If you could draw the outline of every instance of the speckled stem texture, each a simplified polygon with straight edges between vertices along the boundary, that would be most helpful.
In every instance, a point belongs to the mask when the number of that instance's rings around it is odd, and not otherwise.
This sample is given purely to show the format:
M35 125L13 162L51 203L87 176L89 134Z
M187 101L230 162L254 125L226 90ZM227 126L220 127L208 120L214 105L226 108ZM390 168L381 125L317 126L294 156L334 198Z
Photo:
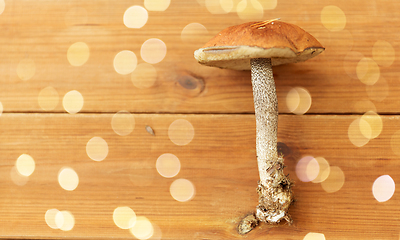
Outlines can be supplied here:
M277 144L278 112L278 104L271 63L271 59L251 59L251 72L254 102L256 122L256 148L258 163L261 184L266 185L267 181L272 179L267 170L271 164L278 161Z
M259 195L259 204L256 211L256 216L259 221L270 223L277 223L284 219L291 223L291 218L287 212L289 207L293 200L293 195L291 189L291 181L283 174L283 158L278 156L277 147L278 111L278 105L275 84L273 77L272 67L270 59L251 59L251 71L256 123L256 147L258 166L260 179L257 191Z

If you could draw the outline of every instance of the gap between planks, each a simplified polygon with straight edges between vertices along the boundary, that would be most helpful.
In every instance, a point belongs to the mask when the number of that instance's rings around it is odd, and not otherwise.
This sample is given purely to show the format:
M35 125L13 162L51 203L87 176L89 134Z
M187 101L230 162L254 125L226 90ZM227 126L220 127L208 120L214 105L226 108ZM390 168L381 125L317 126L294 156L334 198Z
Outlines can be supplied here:
M254 115L254 112L234 112L230 113L212 112L175 112L161 111L159 112L130 112L131 114L140 115L222 115L220 116L229 115ZM84 111L74 114L70 114L66 112L62 111L50 112L28 111L24 112L25 111L3 111L2 115L3 114L30 114L53 115L57 114L73 115L80 115L84 114L89 115L102 115L113 114L118 113L114 111L104 112L98 112ZM361 116L366 113L348 112L341 113L335 112L331 112L329 113L310 113L299 115L294 114L290 113L279 113L280 116ZM400 112L396 113L388 112L375 112L381 116L399 116Z

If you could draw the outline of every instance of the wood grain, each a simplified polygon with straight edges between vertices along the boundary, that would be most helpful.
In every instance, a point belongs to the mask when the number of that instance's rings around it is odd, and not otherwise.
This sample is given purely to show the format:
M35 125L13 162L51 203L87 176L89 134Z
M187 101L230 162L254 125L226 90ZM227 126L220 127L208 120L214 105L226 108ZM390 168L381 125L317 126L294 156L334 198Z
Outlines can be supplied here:
M255 155L255 120L253 115L217 115L135 114L135 130L129 136L118 136L111 128L112 114L84 114L78 115L56 114L3 114L1 118L0 159L1 222L0 235L4 237L55 238L114 238L121 239L132 237L128 230L119 229L113 222L112 213L117 206L129 206L140 216L145 216L160 229L163 239L263 239L267 236L276 239L301 239L309 232L322 232L327 238L344 239L396 239L399 234L397 193L386 203L378 203L374 198L371 190L374 180L381 175L389 174L396 183L400 177L398 170L400 157L394 154L391 148L392 128L399 124L400 118L396 116L382 116L384 129L379 137L360 148L354 146L348 138L347 128L357 116L280 116L279 138L281 151L285 154L287 167L286 171L296 183L294 189L297 200L290 211L295 223L291 226L269 227L265 225L249 233L248 237L242 237L236 233L236 226L241 217L254 210L257 200L255 189L258 176ZM295 172L295 165L303 156L325 157L331 166L339 166L345 174L345 183L339 191L332 193L325 192L320 184L300 181ZM18 156L23 153L31 155L35 159L36 169L24 186L18 186L11 180L10 173ZM172 143L168 136L168 126L177 119L187 119L195 128L195 137L188 145L178 146ZM44 219L45 212L52 208L71 211L75 218L75 225L72 231L63 232L49 228ZM156 171L155 162L162 153L172 153L180 159L181 169L176 177L164 178ZM194 198L187 202L179 202L170 197L169 188L173 181L181 178L187 179L194 184L196 191ZM109 153L106 159L100 162L92 161L86 153L86 143L94 136L101 137L108 142ZM79 186L73 191L62 190L57 181L58 170L66 166L74 169L79 174ZM151 126L157 135L153 136L144 130L146 125Z
M0 102L3 109L0 119L0 239L134 239L129 231L118 228L113 221L113 209L128 205L139 216L147 216L156 231L153 239L294 239L303 239L308 232L323 233L327 239L399 239L399 196L396 191L388 202L377 202L372 192L372 185L379 176L388 175L397 183L399 179L400 138L399 129L399 43L398 38L400 2L392 0L374 1L303 1L277 1L276 8L263 11L263 17L243 19L234 11L223 14L211 13L209 0L173 0L166 11L147 11L149 18L141 29L129 29L123 23L123 14L131 5L144 6L146 1L109 0L67 1L46 1L0 0ZM327 50L316 58L303 63L274 67L279 106L279 149L285 155L286 171L295 182L294 192L297 200L290 210L294 225L262 226L244 236L237 235L236 227L241 218L254 210L257 203L256 187L258 178L255 149L255 124L250 73L205 67L198 64L192 53L224 28L248 21L274 18L299 25L318 39ZM142 89L132 85L132 74L122 75L115 71L112 60L122 50L132 51L137 56L138 64L144 63L141 53L141 45L150 38L162 39L168 50L162 62L151 65L158 71L156 81L151 87ZM324 157L332 167L339 167L345 175L344 185L337 192L327 193L320 183L302 182L296 172L296 164L305 156ZM383 124L382 132L362 147L357 147L349 140L349 126L369 110L379 113ZM305 115L293 115L287 104L287 95L295 86L309 91L313 103ZM189 144L180 146L173 143L168 134L169 125L177 119L185 119L193 125L195 136ZM46 210L53 209L72 212L76 223L71 231L50 228L45 221ZM181 169L176 177L163 178L156 170L156 159L163 153L172 153L180 159ZM327 30L321 19L321 10L334 4L345 16L344 29L336 31ZM170 194L171 183L180 178L190 180L196 190L193 200L178 203ZM126 136L116 135L111 124L114 114L122 110L131 112L135 120L134 131ZM67 60L67 50L75 42L84 42L89 48L89 58L81 67L72 66ZM102 161L92 161L86 151L87 142L94 137L102 137L108 143L108 156ZM73 191L63 190L58 182L58 172L64 167L73 168L79 177L79 186ZM63 104L64 95L73 90L79 91L83 97L83 108L75 115L67 114ZM15 173L16 160L22 154L28 154L35 160L35 170L30 177L22 177ZM364 72L356 67L364 57L376 63L368 74L379 74L378 82L369 85L359 80ZM40 91L49 86L55 89L54 108L44 110L39 103ZM189 23L201 23L206 30L182 39L182 31ZM383 41L389 45L390 49L378 49L383 55L384 65L373 54L375 44ZM20 63L28 60L32 67L23 73L32 76L25 80L19 76ZM155 137L146 131L146 125L154 129ZM241 1L233 0L235 6Z

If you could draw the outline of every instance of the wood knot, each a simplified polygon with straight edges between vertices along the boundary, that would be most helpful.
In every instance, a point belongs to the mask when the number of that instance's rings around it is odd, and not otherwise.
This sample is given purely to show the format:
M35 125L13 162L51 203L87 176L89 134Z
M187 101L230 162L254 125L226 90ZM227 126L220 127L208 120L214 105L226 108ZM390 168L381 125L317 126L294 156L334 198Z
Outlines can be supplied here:
M193 74L183 73L177 77L177 82L185 91L188 95L193 96L197 96L201 94L205 89L205 84L204 80L200 77L192 75Z
M277 149L279 156L286 157L290 156L291 152L291 150L285 143L279 142L277 144Z

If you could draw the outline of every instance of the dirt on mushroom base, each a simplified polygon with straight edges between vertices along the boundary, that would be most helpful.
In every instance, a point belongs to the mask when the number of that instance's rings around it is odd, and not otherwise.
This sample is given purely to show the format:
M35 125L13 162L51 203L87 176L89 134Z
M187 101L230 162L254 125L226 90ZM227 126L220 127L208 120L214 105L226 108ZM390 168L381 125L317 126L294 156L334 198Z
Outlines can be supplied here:
M238 233L242 235L243 235L249 232L256 227L259 223L259 222L254 214L249 214L241 220L238 226Z
M268 172L274 179L267 182L267 186L263 186L260 182L258 183L257 192L259 196L259 203L256 209L256 213L248 215L241 220L238 226L238 230L239 234L243 235L249 232L257 226L261 221L270 224L277 224L281 222L281 220L285 220L289 225L292 224L292 220L288 212L290 206L294 201L292 189L293 182L283 173L283 157L279 157L278 161L275 163L268 169Z

